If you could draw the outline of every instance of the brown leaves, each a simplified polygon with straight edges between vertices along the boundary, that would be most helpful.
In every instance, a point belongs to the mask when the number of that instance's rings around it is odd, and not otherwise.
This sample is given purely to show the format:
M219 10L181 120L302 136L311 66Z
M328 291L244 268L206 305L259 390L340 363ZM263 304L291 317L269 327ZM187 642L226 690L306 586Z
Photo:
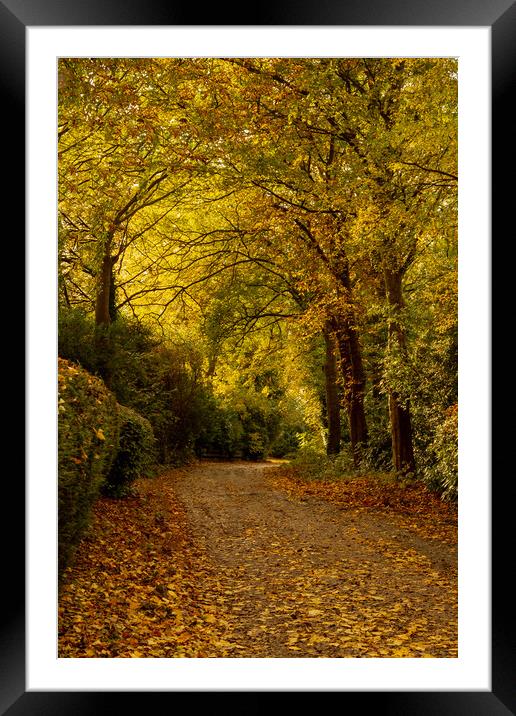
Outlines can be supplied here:
M95 506L93 525L87 537L80 545L75 563L68 571L59 602L59 657L127 657L131 658L201 656L210 635L203 637L203 629L211 629L217 618L211 611L205 613L197 602L192 568L184 548L187 538L183 511L169 492L163 501L163 486L158 479L138 482L139 497L122 500L100 499Z
M138 481L139 497L122 500L101 499L96 505L94 525L80 546L77 558L59 597L59 657L191 658L218 657L448 658L457 656L456 576L453 570L443 570L400 527L379 527L379 512L358 506L361 486L343 493L355 496L352 511L335 510L329 503L344 507L345 503L336 501L334 488L327 484L319 495L318 508L310 503L318 485L307 485L311 492L304 491L301 482L276 470L274 481L289 490L290 501L257 480L250 489L248 475L240 489L211 467L208 477L216 496L208 495L201 470L193 477L184 471L184 486L193 492L197 521L205 514L200 497L202 493L213 511L207 513L205 531L196 523L196 541L190 537L186 513L174 494L174 471L153 480ZM417 509L402 515L412 521L419 515ZM228 501L239 509L229 514Z
M382 475L324 480L304 480L303 476L290 467L270 469L268 477L273 486L297 498L311 497L322 498L349 510L374 510L388 515L405 528L413 531L427 539L438 540L451 545L457 545L457 508L452 504L444 502L421 483L402 485L392 480L389 475Z

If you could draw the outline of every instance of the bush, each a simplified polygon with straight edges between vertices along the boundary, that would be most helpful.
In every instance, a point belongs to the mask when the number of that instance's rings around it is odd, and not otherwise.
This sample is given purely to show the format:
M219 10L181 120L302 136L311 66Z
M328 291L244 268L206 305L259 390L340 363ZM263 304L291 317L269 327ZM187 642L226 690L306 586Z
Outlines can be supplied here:
M309 444L302 444L300 448L291 462L291 465L307 480L329 479L335 475L334 464L334 458L328 457L325 452L316 446Z
M63 358L79 364L91 373L104 379L109 377L110 389L116 396L119 403L133 407L133 402L138 400L142 389L146 389L148 381L146 359L157 344L149 329L136 320L120 317L108 326L101 329L95 326L94 317L80 308L67 308L61 307L58 314L58 354Z
M250 392L245 396L239 412L239 416L242 426L241 448L243 457L248 460L257 461L266 459L269 453L270 446L279 433L280 425L280 415L273 401L265 396L260 394Z
M81 538L87 525L91 506L97 497L104 481L112 466L118 447L118 413L116 399L107 389L101 380L93 376L77 365L59 358L58 365L58 572L60 580L66 567L71 561L75 547Z
M199 428L195 441L195 453L200 456L213 455L229 458L240 457L247 460L263 460L268 456L271 445L279 433L280 425L280 414L272 400L251 390L240 387L224 399L218 398L207 392L197 398L198 420Z
M60 308L58 315L58 356L74 363L78 363L91 373L98 375L98 368L93 339L95 327L93 319L83 310L79 308Z
M162 463L175 463L192 453L195 440L202 427L202 408L206 391L200 380L198 363L200 358L194 349L184 346L162 346L153 335L151 330L140 322L120 315L101 333L95 326L94 317L79 308L61 308L59 314L59 355L69 360L80 363L89 372L109 380L109 386L119 403L132 409L149 419L159 447L159 458ZM101 334L105 340L100 344L97 339Z
M241 441L243 433L243 428L238 414L233 410L219 404L213 395L207 393L204 405L202 427L196 438L195 447L195 454L200 457L206 456L232 459L241 453Z
M194 350L186 346L175 346L170 345L157 348L145 355L146 381L139 386L138 396L131 402L130 406L148 418L153 428L159 448L159 461L164 464L178 464L183 461L188 461L193 455L196 440L206 423L209 410L206 406L208 398L206 386L202 382L198 361L199 357Z
M114 462L102 488L104 494L115 497L123 497L131 494L131 484L139 477L143 476L151 471L155 461L155 440L152 427L149 421L128 407L119 405L120 434L118 451Z
M306 428L302 425L297 425L288 424L282 426L278 435L271 444L269 452L270 456L274 458L285 458L289 456L295 456L300 448L301 440Z
M353 455L349 444L343 446L341 452L335 455L328 456L325 451L315 445L309 443L301 446L291 461L292 466L306 479L311 480L322 480L349 479L373 470L368 469L362 464L357 468L354 464ZM367 454L364 461L367 462Z
M428 460L423 472L424 481L432 489L440 493L443 499L449 501L456 501L458 494L458 407L456 403L445 411L444 420L437 426L434 439L430 446Z
M244 457L249 460L256 461L264 460L267 456L267 437L264 432L254 431L249 431L245 433L244 452Z

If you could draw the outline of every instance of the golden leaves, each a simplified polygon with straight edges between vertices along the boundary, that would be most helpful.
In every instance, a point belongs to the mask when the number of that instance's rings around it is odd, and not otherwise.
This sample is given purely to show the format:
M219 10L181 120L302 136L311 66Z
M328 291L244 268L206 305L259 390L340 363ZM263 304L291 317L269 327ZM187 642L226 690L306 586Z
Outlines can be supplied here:
M93 527L88 538L80 544L75 565L68 572L59 598L59 656L64 657L127 657L131 658L197 656L201 654L210 635L203 638L203 629L211 629L217 617L210 611L203 613L196 601L186 553L178 548L184 540L184 518L180 507L167 495L167 506L162 505L158 479L154 482L140 481L140 497L119 501L100 499L95 506ZM165 515L165 519L156 522L156 514Z
M343 541L335 550L322 539L319 523L308 541L291 540L292 530L270 529L267 522L244 523L239 537L228 535L226 517L220 513L221 534L217 549L225 550L223 559L216 560L213 553L190 539L185 514L174 494L169 477L138 482L139 496L122 501L100 500L96 507L94 528L79 547L78 559L69 573L59 599L59 657L116 657L139 658L272 657L395 658L448 658L457 656L456 581L453 575L442 571L410 541L399 541L400 532L386 530L381 536L371 531L374 520L360 517L359 511L334 525L339 534L346 527L347 553L341 553ZM311 505L303 503L303 521ZM291 491L294 508L297 499Z
M436 494L431 492L420 482L402 485L393 480L390 475L374 475L361 477L320 480L306 480L291 467L283 467L268 471L268 480L271 485L295 498L311 496L325 499L346 509L359 510L377 510L387 514L404 527L414 531L423 537L453 545L457 545L457 509L453 504L442 501Z
M308 617L315 617L321 615L323 612L319 609L310 609L306 612Z
M176 643L183 644L188 641L192 638L191 634L187 632L181 632L176 638Z

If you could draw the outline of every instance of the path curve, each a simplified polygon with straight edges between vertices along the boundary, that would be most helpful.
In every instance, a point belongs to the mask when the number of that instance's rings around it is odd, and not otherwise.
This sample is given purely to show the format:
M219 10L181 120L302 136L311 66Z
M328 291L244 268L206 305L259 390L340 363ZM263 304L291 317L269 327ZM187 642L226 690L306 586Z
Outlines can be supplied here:
M377 513L350 511L318 498L295 498L271 487L266 471L276 469L265 464L204 462L187 469L170 472L172 488L187 512L197 573L199 598L205 607L213 610L214 643L221 648L221 656L248 657L457 657L456 553L447 545L428 542Z

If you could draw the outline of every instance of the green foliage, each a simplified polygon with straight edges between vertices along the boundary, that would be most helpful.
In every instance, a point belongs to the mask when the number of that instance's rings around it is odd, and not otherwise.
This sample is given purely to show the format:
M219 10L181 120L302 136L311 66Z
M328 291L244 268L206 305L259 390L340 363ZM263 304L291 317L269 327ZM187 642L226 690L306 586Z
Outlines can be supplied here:
M444 418L437 426L434 439L430 446L423 472L424 480L430 488L439 492L444 500L456 502L458 494L458 407L456 403L445 411Z
M303 445L297 453L291 463L304 478L311 480L329 480L350 477L356 472L353 463L353 458L350 450L345 448L337 455L328 456L324 450L313 445Z
M79 307L60 307L58 314L58 355L66 360L78 363L91 373L98 374L98 358L96 354L94 343L94 322L91 316L83 309Z
M369 446L364 446L361 451L362 457L359 468L355 466L351 449L349 443L345 444L337 455L328 456L322 447L316 447L313 443L303 445L291 460L291 464L307 479L314 480L350 479L355 476L372 474L376 474L380 469L373 449Z
M137 393L132 401L132 406L139 412L146 415L152 425L159 448L159 460L163 463L175 463L189 459L194 453L195 442L205 427L210 414L210 399L209 390L203 381L200 366L200 356L195 349L187 345L177 345L167 344L153 350L144 356L145 380L141 382Z
M387 471L391 469L392 452L388 406L387 400L380 387L381 383L379 367L373 364L372 369L372 375L365 398L365 404L369 433L368 445L363 447L361 451L363 467L373 470Z
M118 408L120 425L119 448L116 457L109 473L102 487L102 492L107 495L115 497L123 497L131 494L131 485L137 478L149 475L155 462L155 439L150 422L133 410L119 404Z
M196 441L196 451L199 456L214 454L220 457L234 458L239 457L250 460L264 460L269 453L269 449L277 432L280 418L273 406L268 406L266 400L261 400L251 392L240 390L237 395L232 395L229 404L222 405L212 396L209 401L209 409L203 414L204 421Z
M324 449L316 447L312 445L302 445L291 462L291 463L307 480L323 479L331 473L333 475L333 460L327 456Z
M81 308L70 308L61 306L58 315L58 353L63 358L78 363L90 372L100 377L107 371L111 380L111 388L116 395L119 402L124 405L132 405L146 380L145 356L158 344L149 328L139 321L121 316L108 326L96 327L93 316Z
M238 374L232 376L225 385L224 392L217 394L207 394L203 404L203 427L196 441L195 453L200 456L213 456L231 458L237 457L250 460L264 460L267 456L282 457L295 453L299 447L299 436L307 431L298 406L291 398L285 396L285 390L280 383L281 376L275 368L262 361L258 367L245 359L239 366Z
M294 424L282 421L279 433L271 444L269 452L270 456L276 458L284 458L294 456L298 451L300 447L302 437L306 430L306 426L294 422Z
M110 376L110 386L119 403L132 409L149 420L159 447L158 460L163 463L179 462L192 455L196 439L205 428L209 414L210 391L203 382L200 369L201 357L198 351L187 345L158 344L151 331L139 322L121 316L109 326L102 328L106 340L99 343L93 318L80 309L62 308L59 315L59 353L62 357L76 361L94 374L101 375L106 369Z
M58 466L58 573L60 578L73 556L74 549L87 527L90 510L114 461L119 442L118 410L115 397L108 391L103 383L80 367L60 358L58 365L58 435L59 441Z
M246 459L258 461L263 460L267 457L267 451L268 447L265 433L258 430L253 431L246 431L245 436L243 455Z
M242 445L242 449L243 457L250 460L262 460L267 457L270 444L274 436L278 423L278 416L264 400L260 400L258 396L250 394L246 398L240 416L243 428Z
M195 453L199 456L213 456L230 459L239 456L243 434L243 426L236 411L229 407L221 405L213 395L208 393L205 398L202 425L195 442Z
M100 271L111 260L110 326L99 329L83 310L66 308L59 316L59 353L104 379L119 401L149 419L158 442L160 462L175 462L194 453L259 459L313 449L324 454L324 349L312 347L328 319L337 319L358 333L357 345L363 353L368 444L362 451L362 468L389 470L392 463L388 395L410 409L411 429L403 434L413 445L418 473L447 494L453 493L452 475L456 472L452 438L443 434L438 417L457 400L457 62L446 58L249 58L239 63L210 58L78 58L59 61L59 296L63 304L93 309L106 294ZM344 376L340 369L339 386L342 395L363 380ZM349 470L346 447L340 456L324 465ZM341 411L342 445L350 440L345 406ZM154 322L164 339L157 341L141 322Z

